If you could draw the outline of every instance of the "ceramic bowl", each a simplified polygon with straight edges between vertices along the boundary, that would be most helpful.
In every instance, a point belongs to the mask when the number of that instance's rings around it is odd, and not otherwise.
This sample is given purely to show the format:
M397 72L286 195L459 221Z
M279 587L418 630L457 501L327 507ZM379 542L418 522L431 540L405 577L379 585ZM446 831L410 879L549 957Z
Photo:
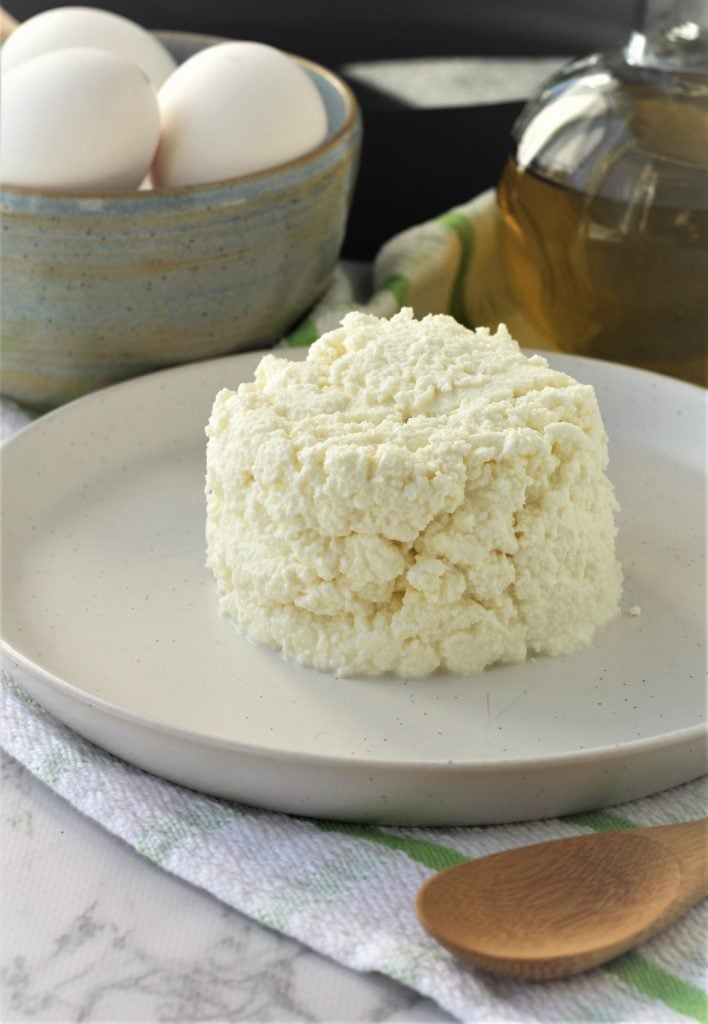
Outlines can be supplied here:
M328 118L328 137L319 147L299 158L266 171L206 185L118 193L70 194L7 186L0 192L0 215L2 227L1 388L5 394L40 409L50 408L114 381L171 365L271 344L309 308L325 288L343 242L360 150L361 122L356 102L345 83L329 70L298 58L322 95ZM160 33L160 37L179 62L220 38L180 33Z

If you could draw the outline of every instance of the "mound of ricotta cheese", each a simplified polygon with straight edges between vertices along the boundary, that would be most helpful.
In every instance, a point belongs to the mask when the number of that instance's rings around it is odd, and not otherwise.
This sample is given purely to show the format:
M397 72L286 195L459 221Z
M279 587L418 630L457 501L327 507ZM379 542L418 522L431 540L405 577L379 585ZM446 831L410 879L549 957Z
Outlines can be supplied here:
M615 496L605 472L608 460L607 439L593 389L554 369L540 355L527 358L502 324L494 335L487 329L468 330L448 316L432 315L417 321L407 308L389 320L354 312L311 346L304 363L266 354L250 383L217 394L207 429L207 563L218 583L221 609L250 639L277 649L303 665L344 674L422 676L439 669L470 675L495 662L517 662L530 653L556 655L587 644L595 631L618 612L622 572L615 554Z

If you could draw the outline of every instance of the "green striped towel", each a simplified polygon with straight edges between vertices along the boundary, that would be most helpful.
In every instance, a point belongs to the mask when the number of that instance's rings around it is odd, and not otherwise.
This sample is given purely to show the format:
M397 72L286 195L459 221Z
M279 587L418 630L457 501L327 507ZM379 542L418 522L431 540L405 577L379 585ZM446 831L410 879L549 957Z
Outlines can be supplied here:
M295 818L201 795L150 775L97 748L56 721L25 693L21 678L4 674L1 687L0 745L75 807L157 864L265 924L358 971L380 971L430 997L465 1022L631 1022L708 1021L706 982L706 906L699 906L641 948L577 978L539 985L496 979L459 963L424 932L415 915L414 900L418 887L433 872L471 858L515 846L594 831L679 822L704 815L707 791L702 780L607 811L517 825L436 829L362 826ZM290 345L307 345L354 307L389 317L405 303L421 316L429 312L450 312L463 322L496 324L501 315L519 337L520 317L500 288L495 259L496 212L490 192L439 218L396 236L381 251L372 269L342 265L317 308L284 342ZM4 433L11 433L28 420L24 412L6 400L0 403Z

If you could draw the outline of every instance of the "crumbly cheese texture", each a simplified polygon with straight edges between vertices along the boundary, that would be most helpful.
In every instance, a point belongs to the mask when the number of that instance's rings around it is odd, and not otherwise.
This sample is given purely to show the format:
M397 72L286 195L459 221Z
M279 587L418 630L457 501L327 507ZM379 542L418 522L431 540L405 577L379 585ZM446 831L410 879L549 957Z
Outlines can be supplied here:
M593 388L552 369L541 356L526 357L504 327L471 331L441 314L416 320L408 309L387 320L355 312L312 346L304 363L267 355L261 360L253 382L217 394L207 430L207 560L220 590L220 609L252 640L278 649L299 663L343 674L422 676L439 669L470 675L493 663L521 661L529 653L556 655L588 643L595 631L618 612L622 573L615 554L615 496L606 474L607 440Z

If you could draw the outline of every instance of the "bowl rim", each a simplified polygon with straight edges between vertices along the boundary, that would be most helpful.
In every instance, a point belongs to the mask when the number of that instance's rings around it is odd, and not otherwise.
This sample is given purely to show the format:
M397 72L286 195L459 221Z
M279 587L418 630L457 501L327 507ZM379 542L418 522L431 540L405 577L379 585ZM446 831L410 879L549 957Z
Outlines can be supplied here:
M342 126L331 136L326 138L315 147L292 159L254 172L229 178L188 185L142 189L138 187L126 190L74 191L20 186L0 183L0 195L83 201L144 201L162 197L177 198L182 195L190 196L239 184L255 182L295 170L334 150L345 137L350 134L361 118L359 105L353 91L343 78L334 71L307 58L281 50L301 66L328 82L344 101L345 114ZM204 48L221 43L239 41L230 37L174 30L159 30L152 33L163 42L192 40L204 41Z

